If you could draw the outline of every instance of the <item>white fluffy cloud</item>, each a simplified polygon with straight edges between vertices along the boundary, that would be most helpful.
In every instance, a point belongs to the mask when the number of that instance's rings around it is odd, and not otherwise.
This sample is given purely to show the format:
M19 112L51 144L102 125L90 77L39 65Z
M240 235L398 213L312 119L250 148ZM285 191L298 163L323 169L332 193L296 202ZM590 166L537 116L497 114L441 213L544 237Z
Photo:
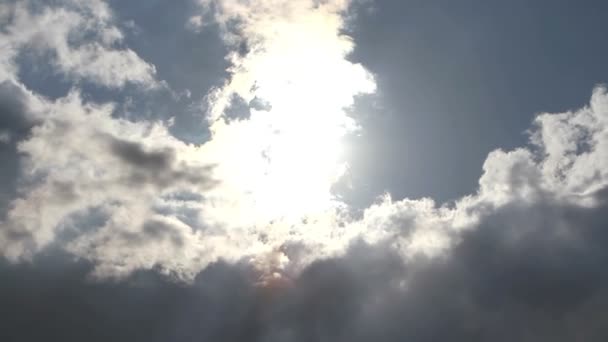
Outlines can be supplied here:
M113 234L130 233L135 234L155 218L153 209L156 199L168 193L183 191L202 192L210 183L208 167L196 160L197 147L184 144L170 135L164 125L152 122L131 122L111 117L112 106L83 103L78 93L71 93L66 97L52 102L40 98L41 113L31 131L29 138L19 143L18 150L22 156L23 170L20 197L13 201L0 235L0 241L4 255L11 259L27 258L53 242L59 232L72 226L86 224L86 220L77 220L79 214L87 218L87 210L96 209L103 212L105 221L94 236L100 235L106 230L111 230ZM74 246L84 243L79 240Z
M81 1L63 0L52 4L41 4L35 1L23 1L0 4L0 22L4 23L0 35L3 53L0 57L0 79L10 78L17 73L16 59L19 53L25 50L49 57L58 72L75 79L87 79L107 87L123 87L128 81L148 86L155 86L155 67L144 61L132 50L121 47L123 34L115 24L111 12L106 3L100 0L91 0Z

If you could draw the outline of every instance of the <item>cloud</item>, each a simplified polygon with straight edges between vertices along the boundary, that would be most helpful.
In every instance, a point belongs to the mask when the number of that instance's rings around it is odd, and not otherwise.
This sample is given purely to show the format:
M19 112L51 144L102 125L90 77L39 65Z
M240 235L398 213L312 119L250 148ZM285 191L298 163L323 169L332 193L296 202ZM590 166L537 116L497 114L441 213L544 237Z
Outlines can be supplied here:
M137 337L142 339L186 341L201 339L229 341L404 341L431 341L449 339L455 341L570 341L574 340L603 341L608 333L602 319L608 304L608 278L603 270L608 254L604 247L608 240L604 227L608 205L606 191L595 195L598 205L593 208L553 200L533 205L515 202L482 216L474 228L461 235L458 243L445 258L421 258L405 263L400 255L385 245L353 244L343 256L313 262L289 282L270 282L261 287L255 285L256 271L247 263L214 263L198 274L190 285L184 286L156 276L154 272L138 272L116 284L86 282L90 265L63 263L49 266L48 262L32 268L3 267L3 301L20 303L4 320L9 328L2 332L26 341L40 334L65 340L107 338L119 341ZM60 308L52 317L52 323L36 329L19 330L34 318L55 307ZM11 286L27 278L29 286Z
M19 82L15 57L23 49L53 52L52 66L59 72L115 88L148 76L120 79L138 68L122 62L118 64L129 69L117 77L107 75L114 65L101 64L89 70L100 59L131 52L121 47L122 35L114 26L111 13L103 2L91 1L77 4L67 1L52 7L29 4L3 6L11 18L5 32L10 49L2 66L6 81L25 91L18 118L33 117L26 133L15 140L14 157L19 160L19 174L16 198L11 200L1 224L0 243L5 257L13 261L27 260L48 248L58 246L78 257L96 262L95 274L100 277L123 277L138 269L158 267L183 278L189 278L219 258L235 262L244 259L261 260L278 250L309 251L309 257L298 251L297 268L321 256L343 250L355 233L348 233L345 228L333 229L342 219L342 208L330 205L330 189L334 177L340 173L340 163L327 153L352 122L341 107L351 105L355 94L373 90L373 81L363 68L344 59L354 45L340 31L342 24L340 12L347 7L331 3L316 8L312 2L294 3L287 8L292 20L304 15L304 21L282 22L289 29L284 36L265 31L262 24L275 15L273 7L266 3L259 14L262 21L240 19L249 32L237 46L238 54L230 54L234 70L242 69L212 96L215 111L220 110L222 94L252 99L247 103L267 103L259 111L255 105L250 119L227 123L220 119L214 123L212 140L200 146L188 145L174 138L163 123L124 120L115 103L96 103L85 100L77 87L65 97L51 100L30 92ZM266 54L263 49L298 38L303 29L314 28L316 23L322 24L314 35L326 43L304 70L293 68L302 58L282 66L284 74L274 73L263 79L258 79L276 58L288 60L307 50L293 43ZM336 81L348 75L347 89L333 97L313 83L321 73ZM310 91L310 105L304 103L295 111L287 107L287 101ZM306 136L296 133L302 129L315 130L319 141L307 152ZM267 92L282 82L290 82L295 86L280 94ZM256 83L256 90L247 95L240 84L244 79ZM169 232L150 236L145 229L153 224ZM98 54L80 54L94 45L104 47ZM295 119L292 124L276 126L286 114ZM306 219L307 228L294 230L293 222ZM33 21L48 23L46 31L39 31ZM250 46L255 51L238 57L244 45ZM225 7L236 18L245 12ZM293 182L301 177L313 177L311 182ZM266 171L270 158L274 164L271 174ZM221 24L224 16L219 11L215 19ZM328 117L306 118L317 112ZM306 218L301 216L312 208L316 210ZM313 48L316 40L310 39L306 45ZM281 150L281 145L301 150ZM170 241L182 241L179 248ZM185 195L197 200L181 200ZM174 236L166 239L153 238L159 236ZM273 131L282 132L278 140ZM137 235L142 243L133 243ZM265 119L261 113L271 111ZM323 210L316 212L319 203Z
M96 103L86 100L77 86L65 97L50 100L28 90L19 82L17 58L21 51L51 52L51 66L77 84L82 78L107 87L123 87L127 82L148 83L153 72L139 56L135 66L128 57L135 54L124 45L122 34L116 27L110 9L100 1L77 2L64 1L48 7L35 3L10 4L2 7L9 20L2 34L9 49L2 62L3 79L24 93L18 105L7 98L6 106L19 107L15 122L28 122L23 135L15 137L11 151L18 175L11 182L16 188L1 223L0 242L4 256L13 261L27 260L44 250L56 246L96 264L95 274L100 277L123 277L138 269L157 267L186 279L219 258L235 262L242 259L261 260L288 245L291 252L302 249L315 253L292 263L300 267L320 256L342 250L350 239L334 237L345 234L324 227L339 224L342 208L334 208L329 191L334 178L340 174L341 166L330 149L353 122L342 109L352 103L354 95L373 90L372 79L363 68L344 59L354 45L340 31L343 22L339 13L347 7L331 3L316 8L312 2L294 3L287 8L292 20L304 14L304 21L282 22L289 29L284 36L265 31L263 24L277 14L270 4L261 5L260 18L249 22L241 8L224 8L213 17L223 27L227 45L237 50L228 57L237 73L211 96L214 111L221 111L221 96L252 98L245 103L265 103L264 107L253 105L251 118L232 122L217 120L212 126L213 138L201 146L188 145L174 138L163 123L122 120L119 107L112 103ZM314 28L321 24L314 36L327 43L306 65L308 70L292 68L305 60L299 54L307 51L295 43L267 53L262 50L299 38L303 29ZM347 88L333 97L313 83L322 72L332 81L348 76ZM224 17L228 12L248 30L237 45L229 41L230 30ZM281 72L261 78L272 62L296 57L300 59L283 65ZM288 101L310 91L310 105L303 103L296 112L287 106ZM318 143L307 152L306 136L297 133L300 129L317 130ZM307 229L293 231L292 223L300 220L312 208ZM167 235L149 235L145 229L153 224L168 231ZM294 86L281 94L268 92L283 82L291 82ZM277 125L286 114L295 119L292 124ZM313 177L311 182L293 182L300 176ZM306 118L317 112L327 114L327 118ZM316 40L310 39L306 45L313 48ZM267 161L272 160L273 168L269 174ZM246 93L243 86L252 88L251 93ZM179 197L191 197L197 200L184 200ZM137 235L142 243L133 243ZM179 247L170 241L182 241ZM11 138L18 131L10 129ZM253 48L250 54L243 46ZM262 111L271 114L264 119Z
M122 33L115 24L110 10L105 2L98 0L75 1L63 0L52 4L43 4L33 1L8 2L0 5L0 11L8 19L3 26L0 38L3 42L3 55L0 59L0 80L13 78L18 72L17 60L20 52L27 50L43 56L50 56L50 61L58 72L72 79L86 79L107 87L119 88L130 82L150 87L156 84L154 66L144 61L132 50L120 47L124 38Z
M117 229L113 233L141 231L148 217L154 217L155 199L174 192L187 191L201 191L211 185L209 176L210 166L196 161L197 147L185 144L171 136L162 123L136 122L112 118L113 105L109 104L101 105L83 103L78 93L74 92L54 102L38 98L42 105L44 116L37 117L38 122L31 128L28 137L18 143L17 150L21 156L22 170L19 197L11 203L0 238L5 256L11 259L28 258L54 241L58 233L65 229L73 215L95 208L101 208L107 217L105 229ZM84 240L88 232L82 232Z
M109 137L110 149L115 156L131 168L131 175L130 180L133 185L139 185L147 183L156 185L160 187L167 187L183 181L190 184L202 184L209 183L208 175L212 167L205 167L191 168L183 161L177 160L177 150L181 153L185 151L180 148L173 149L165 147L164 149L148 151L138 142L121 140L120 138L113 137Z
M0 82L0 158L3 161L0 166L0 189L2 189L0 196L0 218L4 215L9 202L15 197L19 171L19 156L16 148L17 142L27 137L31 129L36 124L36 117L34 113L36 105L35 103L29 103L29 93L23 86L8 81Z
M555 115L541 115L534 121L537 128L533 136L533 141L544 153L546 158L542 166L543 177L554 188L563 187L566 191L581 195L593 192L605 187L607 180L608 141L606 137L608 122L608 100L605 87L599 87L594 90L589 106L578 111L562 113Z

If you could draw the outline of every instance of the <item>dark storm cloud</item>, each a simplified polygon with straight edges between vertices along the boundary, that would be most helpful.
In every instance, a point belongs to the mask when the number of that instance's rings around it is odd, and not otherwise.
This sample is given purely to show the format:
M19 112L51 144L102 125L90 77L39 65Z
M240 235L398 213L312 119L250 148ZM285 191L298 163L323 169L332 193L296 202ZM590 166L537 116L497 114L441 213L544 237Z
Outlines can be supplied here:
M401 258L379 245L354 244L344 257L319 261L308 267L293 282L271 283L265 287L252 286L255 275L251 268L242 264L214 263L201 272L190 285L180 284L159 276L153 271L137 272L121 283L87 281L90 265L57 262L52 258L45 258L26 266L2 266L1 300L4 304L2 340L121 341L143 340L152 341L444 341L606 341L605 313L608 308L608 273L604 270L608 259L606 223L608 219L608 192L604 190L596 195L602 204L594 209L552 201L529 206L514 203L483 217L478 226L461 236L461 242L445 257L433 259L423 258L404 264ZM158 235L157 228L150 228L150 235Z

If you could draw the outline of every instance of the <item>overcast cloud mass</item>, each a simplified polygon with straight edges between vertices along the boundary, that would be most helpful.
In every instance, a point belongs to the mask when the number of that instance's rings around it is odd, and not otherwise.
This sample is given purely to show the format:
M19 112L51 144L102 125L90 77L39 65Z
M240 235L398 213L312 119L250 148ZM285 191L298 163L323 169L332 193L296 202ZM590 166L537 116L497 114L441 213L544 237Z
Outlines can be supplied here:
M420 161L399 156L401 132L387 129L382 141L362 140L373 135L374 116L387 111L382 99L397 91L365 65L355 34L360 19L377 16L390 1L338 0L190 0L133 5L104 0L3 1L0 7L0 341L605 341L608 337L608 226L608 89L599 82L588 83L586 104L572 110L532 113L521 147L487 150L476 187L454 200L396 197L389 188L364 200L355 197L366 184L387 184L385 180L361 179L361 140L381 154L365 167L379 161L398 171ZM406 149L426 150L422 142Z

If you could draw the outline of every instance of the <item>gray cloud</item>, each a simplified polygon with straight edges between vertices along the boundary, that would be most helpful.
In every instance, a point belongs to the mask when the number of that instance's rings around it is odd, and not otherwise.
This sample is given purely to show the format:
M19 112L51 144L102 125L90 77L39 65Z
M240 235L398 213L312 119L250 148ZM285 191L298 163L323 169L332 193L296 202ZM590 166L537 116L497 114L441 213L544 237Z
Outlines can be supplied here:
M17 142L27 137L35 123L35 120L29 112L27 95L23 89L12 82L5 81L0 83L0 158L3 162L0 165L0 218L4 215L10 200L16 196L18 175L20 170L19 167L19 155L17 149Z
M532 206L512 204L484 217L475 229L463 234L459 243L446 258L424 258L404 264L400 256L383 247L354 243L344 257L316 261L292 281L274 282L262 287L253 286L256 271L246 264L214 263L201 272L191 285L185 286L155 275L153 271L137 272L120 283L99 283L86 281L88 266L59 263L53 266L40 261L25 269L4 265L1 270L4 281L0 292L3 302L19 304L2 317L6 325L3 334L22 341L34 340L41 336L68 341L110 339L117 341L133 339L186 341L205 340L240 341L441 341L603 341L608 335L602 317L608 306L608 277L603 269L608 259L608 253L604 247L608 240L605 228L608 199L606 190L596 195L602 204L596 208L587 208L553 201ZM37 325L37 329L22 329L38 317L45 323ZM28 286L17 286L25 279Z
M13 83L8 81L4 81L0 83L0 130L9 132L14 137L10 140L19 140L24 137L32 126L31 120L28 120L28 111L27 96L24 92L24 90Z
M169 168L173 161L174 157L173 151L147 151L138 143L116 139L111 140L111 150L124 161L137 167L151 169L158 171L163 171L168 168Z
M146 150L142 144L113 137L108 137L111 152L123 163L131 167L131 175L127 178L135 185L145 183L155 184L161 188L169 186L183 181L187 183L196 184L200 186L207 184L211 187L212 183L210 177L211 167L189 168L187 165L181 164L177 161L176 150L168 148L153 150Z

